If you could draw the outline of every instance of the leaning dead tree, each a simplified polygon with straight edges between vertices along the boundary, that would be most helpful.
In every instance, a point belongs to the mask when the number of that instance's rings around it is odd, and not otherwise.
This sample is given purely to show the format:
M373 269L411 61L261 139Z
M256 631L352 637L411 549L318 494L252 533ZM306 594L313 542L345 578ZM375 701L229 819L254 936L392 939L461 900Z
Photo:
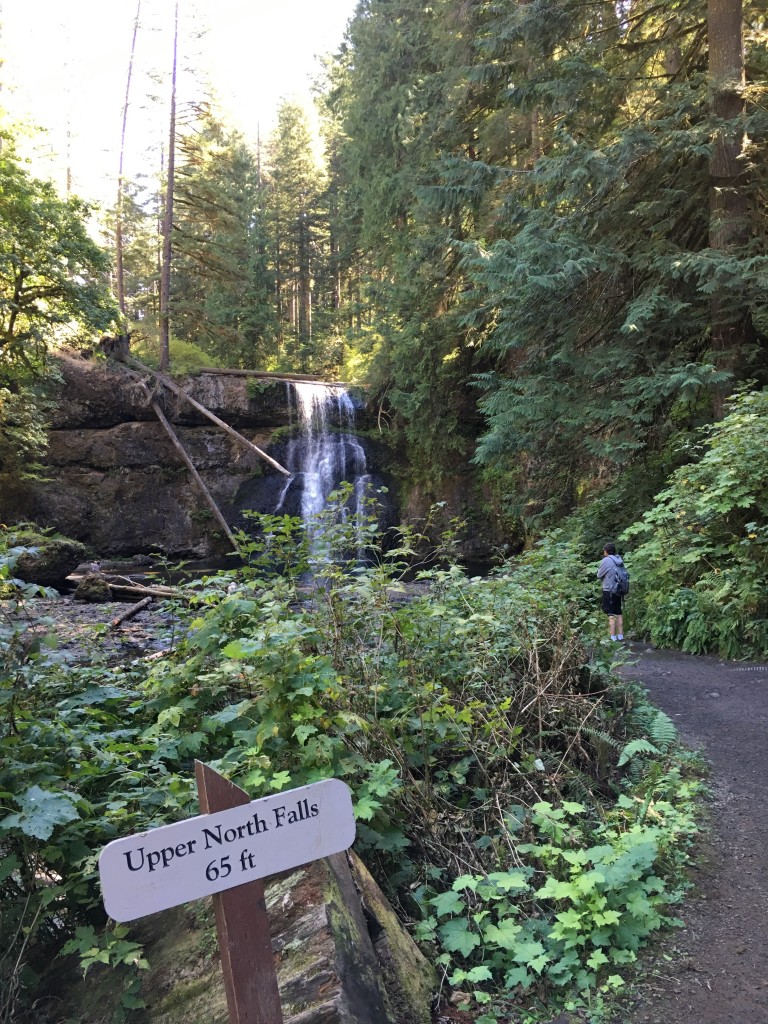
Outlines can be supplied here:
M290 472L265 452L231 427L200 403L194 399L165 374L152 369L133 357L128 356L125 362L145 374L151 375L165 387L181 398L243 446L257 454L275 469L286 476L291 476ZM141 379L139 373L133 375Z
M219 525L229 540L235 550L239 552L239 546L229 526L185 449L181 443L173 428L156 401L152 401L152 408L168 436L174 448L181 457Z
M166 388L190 405L244 447L255 453L279 472L287 476L291 475L287 469L193 398L165 374L154 370L129 355L126 337L124 346L112 347L111 352L121 365L124 372L136 381L169 438L172 445L183 461L218 524L235 550L239 552L239 545L221 511L157 400L157 391L150 390L147 380L153 378L160 387Z

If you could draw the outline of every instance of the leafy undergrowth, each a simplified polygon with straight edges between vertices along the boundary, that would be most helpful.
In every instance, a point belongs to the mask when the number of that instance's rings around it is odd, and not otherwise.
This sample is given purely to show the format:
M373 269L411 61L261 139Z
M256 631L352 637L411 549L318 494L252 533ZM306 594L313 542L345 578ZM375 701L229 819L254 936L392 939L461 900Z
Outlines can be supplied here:
M703 430L701 438L685 452L692 461L677 469L641 520L625 531L624 540L639 544L632 557L636 582L635 595L641 626L656 646L678 648L693 654L715 652L726 658L763 657L768 653L768 464L764 456L768 439L768 388L755 392L743 391L732 397L727 417Z
M36 968L60 948L79 953L82 967L106 962L125 975L116 1019L142 1004L137 974L144 966L141 950L122 927L104 925L96 880L96 856L106 841L195 813L192 759L209 762L256 797L328 777L342 778L353 790L358 829L356 848L380 880L400 914L445 970L445 980L484 1019L528 1020L554 1005L588 1007L593 1019L648 935L669 921L693 829L692 806L696 791L670 720L609 670L614 650L597 640L588 580L568 548L544 548L484 579L468 577L449 560L410 586L402 577L414 553L408 536L385 556L378 548L373 518L363 525L346 522L340 504L309 531L291 519L263 517L258 540L241 538L249 568L200 581L189 588L194 601L168 657L130 665L74 667L44 641L44 630L14 613L2 625L1 852L0 970L7 996L0 1022L36 993Z

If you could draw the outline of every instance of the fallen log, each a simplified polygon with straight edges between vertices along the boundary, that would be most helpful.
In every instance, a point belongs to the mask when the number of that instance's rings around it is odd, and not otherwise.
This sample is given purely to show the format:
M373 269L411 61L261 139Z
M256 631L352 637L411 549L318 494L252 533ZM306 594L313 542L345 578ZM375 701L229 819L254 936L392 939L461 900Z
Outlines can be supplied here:
M211 368L202 368L198 372L202 374L247 377L276 381L277 382L288 381L323 383L322 377L314 375L239 369Z
M111 592L115 595L122 595L129 596L133 595L154 597L166 599L176 599L189 600L181 591L169 587L155 586L145 587L137 584L133 585L121 584L107 581Z
M290 477L291 473L261 449L231 427L200 403L193 398L173 381L164 374L152 369L133 357L129 357L127 361L123 363L129 373L138 378L145 387L145 383L135 369L131 370L127 364L153 376L176 395L180 397L225 432L236 440L242 445L253 451L277 470L284 475Z
M152 402L152 407L156 415L166 432L172 444L184 462L222 530L226 535L235 551L239 553L239 546L221 511L209 491L192 461L157 402Z
M111 596L125 596L150 597L162 599L175 599L189 602L189 597L182 591L175 588L158 585L145 586L131 581L124 577L111 577L102 573L81 575L72 574L67 577L67 581L74 584L78 584L85 579L98 576L108 588ZM122 578L125 582L119 582Z
M320 376L316 375L285 373L252 370L204 368L196 372L200 374L227 376L261 379L274 382L302 383L302 382L323 384L330 387L349 388L351 384L335 381L326 381Z
M121 614L113 619L110 624L111 629L116 629L124 622L129 620L151 604L153 600L152 596L147 596L127 609Z

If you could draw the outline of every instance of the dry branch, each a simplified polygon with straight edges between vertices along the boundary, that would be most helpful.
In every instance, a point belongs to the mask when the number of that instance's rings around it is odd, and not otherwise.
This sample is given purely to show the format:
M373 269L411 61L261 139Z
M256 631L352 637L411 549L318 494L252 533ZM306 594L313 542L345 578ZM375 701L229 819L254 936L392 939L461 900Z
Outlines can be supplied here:
M153 598L148 596L131 606L118 616L113 619L110 624L112 629L116 629L124 622L132 618L141 611L152 603Z
M153 402L152 407L156 415L166 432L172 444L186 465L191 475L204 497L214 516L235 550L239 552L238 544L217 504L206 486L188 454L179 440L173 428L159 406L157 402Z

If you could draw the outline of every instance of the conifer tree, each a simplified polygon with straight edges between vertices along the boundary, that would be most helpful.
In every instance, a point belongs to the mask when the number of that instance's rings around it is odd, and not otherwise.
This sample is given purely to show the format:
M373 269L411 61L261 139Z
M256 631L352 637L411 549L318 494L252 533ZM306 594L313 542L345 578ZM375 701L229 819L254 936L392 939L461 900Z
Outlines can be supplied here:
M462 283L452 239L466 230L467 201L458 183L451 200L442 203L435 195L442 162L452 154L465 154L472 141L456 107L462 105L461 85L457 80L456 47L466 43L457 29L469 17L466 4L443 0L427 7L410 0L366 0L349 26L348 40L331 72L326 104L338 138L334 171L338 178L337 193L344 196L342 230L349 251L358 251L364 274L358 276L358 332L373 345L372 381L384 392L410 438L425 470L435 476L468 452L467 395L471 355L464 342L466 333L454 316Z
M180 165L177 175L175 233L176 258L174 264L172 303L175 333L181 338L195 343L229 367L264 368L274 356L276 324L273 300L274 276L268 264L268 244L265 225L265 190L262 184L256 159L239 134L227 129L208 104L199 106L180 142Z
M746 91L739 86L740 63L733 50L737 0L679 0L615 4L604 0L489 4L473 0L440 0L426 8L408 0L367 0L359 5L333 72L327 98L342 138L339 166L360 249L374 266L368 294L381 339L374 370L412 435L435 458L445 458L451 446L431 444L430 436L455 441L472 416L472 403L462 398L473 371L486 426L477 457L493 469L512 472L519 495L556 495L555 504L566 508L577 487L664 446L671 432L691 426L708 413L734 375L759 375L764 361L759 328L765 321L764 216L756 200L766 171L761 142L766 132L759 103L767 52L756 2L743 5L749 25ZM722 38L707 39L707 13L731 33L725 75L729 111L709 91ZM709 210L712 180L727 143L736 162L719 200L734 199L739 215ZM712 226L728 224L728 243Z
M268 147L269 195L268 220L271 243L271 258L275 276L275 298L281 359L286 367L309 369L313 354L314 283L323 247L319 238L323 225L320 203L324 183L313 152L312 138L306 114L300 105L285 100L278 110L277 125Z

